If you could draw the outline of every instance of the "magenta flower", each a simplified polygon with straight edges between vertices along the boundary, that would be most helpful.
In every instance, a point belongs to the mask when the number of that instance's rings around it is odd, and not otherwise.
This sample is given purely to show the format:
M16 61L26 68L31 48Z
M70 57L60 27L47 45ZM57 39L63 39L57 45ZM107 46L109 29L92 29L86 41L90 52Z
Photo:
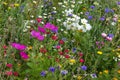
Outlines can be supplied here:
M57 27L54 25L50 23L46 23L44 26L44 28L49 29L55 32L57 32L58 31L58 27Z
M44 40L44 36L40 35L40 32L38 32L34 30L32 32L31 30L31 35L35 38L36 38L41 41Z
M13 43L10 45L18 50L25 50L26 48L26 46L18 43Z
M29 58L27 54L24 52L20 52L20 56L24 59L28 59Z
M38 30L43 33L47 33L46 32L45 28L38 26Z
M42 36L37 37L37 38L39 41L43 41L44 40L44 36L40 35Z
M32 30L31 33L32 36L36 38L40 36L40 32L38 32L34 30Z

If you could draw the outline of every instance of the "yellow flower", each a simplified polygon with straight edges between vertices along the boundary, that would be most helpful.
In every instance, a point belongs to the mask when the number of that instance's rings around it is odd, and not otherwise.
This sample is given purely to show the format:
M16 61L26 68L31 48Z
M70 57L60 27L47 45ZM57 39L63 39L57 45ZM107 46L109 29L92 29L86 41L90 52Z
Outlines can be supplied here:
M21 64L19 63L16 65L21 66Z
M35 4L37 4L37 2L35 1L32 2Z
M102 71L107 74L108 74L109 71L107 70Z
M29 45L28 50L32 50L32 46L30 46Z
M69 60L70 64L74 64L76 62L75 59L71 59Z
M118 80L115 76L112 80Z
M82 76L78 76L77 79L80 80L82 79Z
M97 54L101 54L99 55L104 54L100 51L98 51Z
M120 74L120 68L117 72Z
M84 6L84 8L81 9L85 11L87 10Z
M120 19L117 21L120 22Z
M10 8L12 7L8 7L8 10L12 9Z
M60 69L62 66L60 63L59 65Z
M9 3L3 2L4 5L7 5Z
M14 5L15 7L19 7L19 4L15 3Z
M102 74L102 72L99 72L99 74Z

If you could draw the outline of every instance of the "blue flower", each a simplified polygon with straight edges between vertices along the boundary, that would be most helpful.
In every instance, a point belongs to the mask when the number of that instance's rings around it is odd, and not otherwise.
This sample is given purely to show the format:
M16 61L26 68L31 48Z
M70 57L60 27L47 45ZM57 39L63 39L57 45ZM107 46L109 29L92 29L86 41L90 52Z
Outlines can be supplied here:
M74 15L72 14L68 14L69 17L72 17Z
M44 72L43 70L40 74L41 76L45 76L46 74L45 70Z
M93 17L94 16L88 16L88 18L90 21Z
M86 69L87 71L87 66L83 65L82 67L81 65L81 69L85 71Z
M54 72L55 72L55 68L53 67L51 67L50 66L49 71Z
M66 70L62 70L61 73L63 75L65 75L69 72Z
M107 36L111 38L115 37L114 36L113 34L108 34Z
M76 52L77 50L78 49L74 48L73 47L72 52Z
M104 15L103 17L100 18L101 21L104 21L105 19Z
M110 9L109 8L105 8L105 13L109 13L110 11Z
M89 14L89 12L86 12L85 15L88 16Z
M92 6L89 7L92 9L94 9L96 7L92 5Z
M97 76L94 72L94 74L91 74L92 79L93 78L97 78Z

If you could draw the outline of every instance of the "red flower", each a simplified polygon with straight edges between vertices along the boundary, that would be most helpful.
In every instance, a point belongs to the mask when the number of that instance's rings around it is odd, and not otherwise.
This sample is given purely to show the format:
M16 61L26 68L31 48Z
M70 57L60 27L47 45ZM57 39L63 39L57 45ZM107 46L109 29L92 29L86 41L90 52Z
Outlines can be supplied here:
M77 53L80 54L78 55L82 57L83 55L83 53L82 52Z
M15 76L18 76L19 75L18 72L13 72L14 77Z
M2 47L5 49L7 49L7 46L5 45Z
M65 54L61 51L59 51L59 54L61 55Z
M64 41L63 40L59 40L59 44L64 44Z
M45 54L47 51L45 48L42 48L41 47L40 52Z
M58 38L58 36L54 35L52 36L52 40L57 40Z
M40 23L42 20L42 18L37 18L37 22Z
M12 64L8 63L10 64L6 64L6 65L8 68L12 68Z
M85 61L82 59L78 60L82 63Z
M65 49L64 52L68 53L69 51L69 49Z
M69 58L71 57L67 54L66 53L65 58L69 59L67 58Z

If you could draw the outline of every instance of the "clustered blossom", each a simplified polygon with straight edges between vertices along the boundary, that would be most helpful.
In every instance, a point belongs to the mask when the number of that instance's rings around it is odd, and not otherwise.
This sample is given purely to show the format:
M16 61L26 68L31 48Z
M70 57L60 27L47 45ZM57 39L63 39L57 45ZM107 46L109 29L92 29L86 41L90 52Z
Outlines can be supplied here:
M24 50L28 47L24 45L19 43L11 43L11 45L14 49L15 48L20 51L20 56L24 59L28 59L29 57L27 56L29 55L24 52Z
M109 41L113 41L112 40L114 36L113 34L108 34L108 35L105 33L100 34L102 35L102 37Z
M72 29L73 30L82 30L84 32L91 30L91 28L92 28L90 24L88 24L88 22L85 18L81 19L80 17L75 14L73 14L73 10L71 9L67 10L65 10L66 14L67 19L63 22L63 24L66 28L68 30ZM67 17L68 15L72 15L69 17ZM81 21L81 25L79 24Z

